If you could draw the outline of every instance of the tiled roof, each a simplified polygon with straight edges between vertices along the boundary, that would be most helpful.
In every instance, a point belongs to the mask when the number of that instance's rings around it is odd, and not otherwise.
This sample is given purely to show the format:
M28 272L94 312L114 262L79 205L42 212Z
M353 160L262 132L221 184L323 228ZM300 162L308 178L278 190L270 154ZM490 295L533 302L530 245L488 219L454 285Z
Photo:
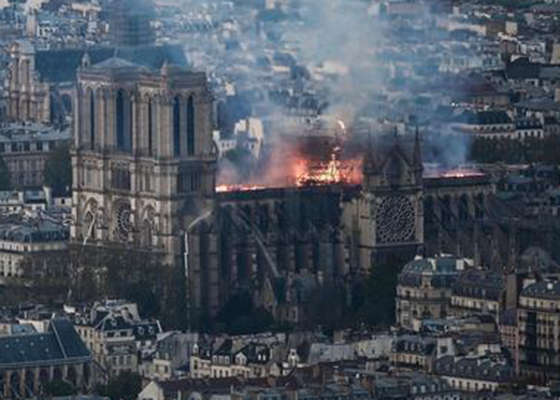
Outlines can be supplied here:
M90 353L74 329L73 325L69 321L63 320L52 320L48 333L9 336L5 337L0 337L0 369L25 364L50 364L58 362L62 362L73 359L90 359Z
M69 236L69 230L66 226L47 220L37 220L32 222L27 223L23 221L15 222L0 223L0 240L13 242L30 243L57 242L64 242L68 240Z
M451 356L446 356L437 360L436 365L436 374L445 376L460 377L492 382L504 383L509 382L512 375L512 368L507 364L499 362L495 362L489 359L467 358L463 358L456 360Z
M556 300L560 300L560 282L546 281L542 281L531 284L522 290L521 295L524 296L534 298L539 298Z
M119 59L125 60L125 62L158 69L166 62L173 65L186 66L187 62L184 52L180 46L168 45L150 46L130 48L122 48L96 47L85 50L81 49L48 50L36 52L36 67L42 79L49 82L75 81L78 68L82 66L82 61L87 52L92 66L98 64L110 59L117 55Z

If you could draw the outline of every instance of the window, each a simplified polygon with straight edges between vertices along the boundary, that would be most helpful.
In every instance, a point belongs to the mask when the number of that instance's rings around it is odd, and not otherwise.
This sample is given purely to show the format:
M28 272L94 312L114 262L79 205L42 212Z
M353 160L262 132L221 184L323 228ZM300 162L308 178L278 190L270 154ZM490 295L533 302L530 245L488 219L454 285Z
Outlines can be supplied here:
M117 147L118 150L127 151L131 149L131 143L128 139L126 132L126 127L127 115L126 115L129 110L127 110L126 105L127 101L126 101L124 92L120 89L117 94L116 103L116 125Z
M89 109L90 115L90 149L93 150L95 146L95 128L96 130L95 121L95 99L93 91L90 90L89 93L90 111Z
M173 153L176 157L180 156L181 151L180 134L180 120L181 122L180 113L180 101L179 97L175 97L173 105Z
M149 100L148 105L148 156L152 156L154 152L154 144L153 131L154 133L153 109L152 100Z
M177 186L177 190L179 193L194 192L200 190L200 172L180 172L177 178L178 179Z
M116 189L125 190L131 190L131 180L130 173L128 170L121 167L117 167L112 170L111 175L111 184L112 188Z
M23 150L27 152L30 151L30 143L28 142L24 142L23 146Z
M195 116L194 103L193 96L190 96L187 105L187 128L186 126L187 134L187 152L188 156L193 156L195 153Z

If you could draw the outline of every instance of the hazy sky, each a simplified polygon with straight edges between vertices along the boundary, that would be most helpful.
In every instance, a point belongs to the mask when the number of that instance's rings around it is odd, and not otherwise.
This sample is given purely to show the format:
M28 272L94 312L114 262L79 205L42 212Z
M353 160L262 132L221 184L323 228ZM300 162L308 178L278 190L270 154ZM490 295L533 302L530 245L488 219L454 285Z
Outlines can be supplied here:
M41 4L47 1L48 0L27 0L25 7L26 9L27 10L31 8L36 8L40 7ZM8 0L0 0L0 8L3 8L7 6L8 4Z

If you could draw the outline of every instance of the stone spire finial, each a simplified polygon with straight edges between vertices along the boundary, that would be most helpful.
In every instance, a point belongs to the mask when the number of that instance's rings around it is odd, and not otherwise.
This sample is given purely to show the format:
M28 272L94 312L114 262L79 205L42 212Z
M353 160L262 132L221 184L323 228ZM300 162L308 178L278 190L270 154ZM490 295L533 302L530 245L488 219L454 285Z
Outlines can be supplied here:
M372 175L378 173L378 168L376 160L375 153L371 131L368 136L368 140L365 154L363 164L363 171L365 175Z
M91 59L87 50L86 51L83 56L81 62L81 66L85 68L91 66Z
M416 128L413 155L413 163L415 168L420 169L423 167L422 158L421 146L420 135L418 125Z
M169 71L169 66L168 61L166 58L160 70L162 76L167 76Z

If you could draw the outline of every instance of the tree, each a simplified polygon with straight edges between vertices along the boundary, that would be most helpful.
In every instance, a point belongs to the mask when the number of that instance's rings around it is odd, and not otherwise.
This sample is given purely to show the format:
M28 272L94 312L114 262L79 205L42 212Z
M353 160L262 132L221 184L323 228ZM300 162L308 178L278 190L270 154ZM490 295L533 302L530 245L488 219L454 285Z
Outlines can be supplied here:
M51 152L46 162L44 174L45 183L52 187L53 194L58 195L69 195L72 185L72 169L69 145L67 144L56 146Z
M48 382L44 383L42 387L43 394L50 397L54 397L71 396L77 394L77 392L73 385L65 381L61 380L55 380Z
M218 326L218 330L224 330L231 334L245 334L256 333L268 330L273 325L273 317L268 311L262 308L255 308L249 292L243 291L231 297L228 301L222 308L216 317L216 321Z
M366 280L360 280L354 283L352 290L352 307L353 313L348 315L349 323L360 324L364 324L375 327L386 328L392 325L395 321L395 299L398 274L401 268L404 263L402 261L394 260L388 262L375 265Z
M1 156L0 159L0 190L4 191L5 190L10 190L12 189L11 178L10 173L6 164L3 158Z
M130 372L124 372L116 377L110 379L106 385L97 385L94 390L97 395L109 397L112 400L136 400L136 399L142 388L142 379L139 374Z

